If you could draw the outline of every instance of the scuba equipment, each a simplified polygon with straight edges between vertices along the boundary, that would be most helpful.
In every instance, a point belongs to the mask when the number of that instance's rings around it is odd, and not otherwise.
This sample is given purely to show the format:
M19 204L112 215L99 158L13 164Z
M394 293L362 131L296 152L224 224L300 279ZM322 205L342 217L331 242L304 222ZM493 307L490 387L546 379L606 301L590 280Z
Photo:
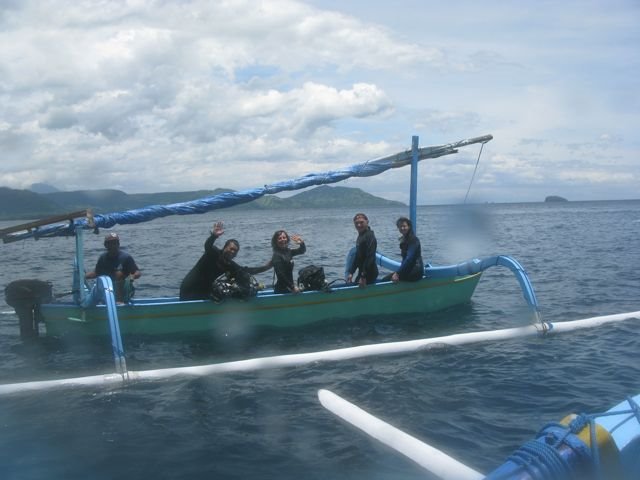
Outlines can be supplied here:
M299 274L297 282L300 289L304 291L311 290L325 290L328 288L323 267L321 267L314 265L309 265L299 270Z
M216 278L211 287L211 298L216 302L220 302L227 298L247 299L256 296L261 287L255 278L248 273L246 269L242 268L237 271L234 275L229 272L226 272Z

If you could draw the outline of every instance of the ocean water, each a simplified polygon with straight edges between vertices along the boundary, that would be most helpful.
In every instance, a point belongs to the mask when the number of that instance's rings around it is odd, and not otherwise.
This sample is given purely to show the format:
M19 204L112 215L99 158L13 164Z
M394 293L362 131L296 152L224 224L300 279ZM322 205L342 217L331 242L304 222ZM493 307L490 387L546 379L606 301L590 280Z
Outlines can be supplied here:
M599 412L640 391L640 322L634 320L568 334L446 348L419 353L369 358L337 363L323 362L298 367L133 384L123 388L106 389L78 388L0 397L0 478L5 479L246 479L429 479L424 470L337 419L317 402L317 389L327 388L418 438L428 442L478 470L488 473L546 424L573 412ZM545 320L556 322L640 310L640 201L547 203L543 204L492 204L468 208L440 206L419 208L418 229L426 261L435 264L454 263L478 256L510 254L525 267L534 286ZM515 277L505 268L495 268L485 272L471 303L435 314L341 320L302 329L258 331L239 336L124 339L128 367L133 370L204 364L261 356L318 351L351 346L511 327L528 322L528 311ZM297 268L312 263L324 266L329 280L341 277L346 253L355 240L351 209L256 212L231 209L199 216L167 218L136 226L118 227L123 247L133 254L144 274L137 284L137 297L175 295L182 277L199 257L213 221L225 221L225 238L237 238L242 246L237 260L244 264L263 264L270 256L269 239L279 227L304 236L309 251L297 259ZM20 342L16 315L0 298L0 383L73 377L113 372L113 362L107 340L86 342L44 339L32 346ZM69 291L74 241L62 238L1 245L0 288L21 277L53 281L56 295ZM381 253L399 255L395 219L406 212L391 208L367 209ZM87 235L84 243L88 269L102 251L102 236ZM258 276L263 283L272 283L271 273Z

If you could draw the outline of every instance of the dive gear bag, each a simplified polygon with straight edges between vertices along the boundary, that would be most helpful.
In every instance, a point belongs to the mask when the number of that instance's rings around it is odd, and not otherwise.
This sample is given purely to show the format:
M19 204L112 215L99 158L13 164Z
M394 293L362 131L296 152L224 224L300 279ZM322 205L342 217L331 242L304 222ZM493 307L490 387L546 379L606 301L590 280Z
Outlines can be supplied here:
M325 290L328 286L326 281L323 267L321 267L314 265L309 265L299 270L298 282L298 287L302 290Z
M239 269L234 276L228 272L221 275L213 282L211 290L211 296L214 301L220 302L227 298L247 299L256 296L261 287L256 279L244 269Z

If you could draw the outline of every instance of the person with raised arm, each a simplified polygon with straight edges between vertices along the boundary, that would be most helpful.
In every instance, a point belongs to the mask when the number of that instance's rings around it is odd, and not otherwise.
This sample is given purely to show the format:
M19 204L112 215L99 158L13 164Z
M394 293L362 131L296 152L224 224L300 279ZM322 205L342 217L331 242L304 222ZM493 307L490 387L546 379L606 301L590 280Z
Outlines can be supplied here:
M210 235L204 243L204 252L195 265L184 278L180 286L180 300L199 300L211 298L213 282L220 276L225 273L232 277L237 277L242 270L250 274L261 273L271 268L270 262L260 267L241 267L234 260L240 249L240 243L234 239L230 239L225 242L221 250L214 245L215 240L224 234L224 226L222 222L215 222Z
M287 232L283 230L278 230L273 234L271 242L273 253L271 262L273 266L276 278L274 289L274 293L299 293L299 289L294 282L293 277L293 270L294 266L293 257L306 253L306 247L302 238L298 235L294 235L290 238ZM295 249L291 249L288 244L292 241L299 246Z

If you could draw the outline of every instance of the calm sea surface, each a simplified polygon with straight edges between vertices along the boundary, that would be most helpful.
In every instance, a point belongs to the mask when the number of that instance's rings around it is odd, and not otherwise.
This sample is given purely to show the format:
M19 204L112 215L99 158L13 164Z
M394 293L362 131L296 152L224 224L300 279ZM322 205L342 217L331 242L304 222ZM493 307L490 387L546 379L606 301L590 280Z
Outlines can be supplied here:
M317 389L327 388L481 471L488 472L548 422L558 420L571 412L599 412L640 391L640 321L630 321L570 334L457 347L425 352L263 371L141 383L110 391L86 388L0 397L0 479L248 479L425 479L425 471L344 424L322 408L317 399ZM562 321L640 310L640 201L489 205L467 210L451 207L421 207L418 230L426 261L435 264L455 263L477 256L504 254L514 256L527 270L547 321ZM364 318L333 322L297 330L252 332L241 337L201 338L124 338L128 367L133 370L205 364L252 357L317 351L351 346L510 327L528 322L526 305L514 276L505 268L486 271L470 304L427 316ZM200 216L170 218L115 229L144 272L137 284L137 297L176 295L180 281L200 255L211 224L218 219L225 221L225 239L236 238L241 244L238 262L258 265L270 258L269 237L279 227L304 236L308 253L296 259L298 268L311 263L324 266L329 280L341 277L345 255L355 240L351 208L286 212L225 210ZM20 343L16 315L0 298L0 383L64 378L113 372L109 341L84 343L45 339L32 347ZM61 238L0 245L0 288L21 277L53 281L56 294L69 291L74 241ZM407 212L386 208L366 210L383 253L398 257L396 217ZM87 234L85 249L88 268L92 268L102 249L103 232L98 236ZM270 272L258 278L270 285ZM0 222L1 228L16 222Z

